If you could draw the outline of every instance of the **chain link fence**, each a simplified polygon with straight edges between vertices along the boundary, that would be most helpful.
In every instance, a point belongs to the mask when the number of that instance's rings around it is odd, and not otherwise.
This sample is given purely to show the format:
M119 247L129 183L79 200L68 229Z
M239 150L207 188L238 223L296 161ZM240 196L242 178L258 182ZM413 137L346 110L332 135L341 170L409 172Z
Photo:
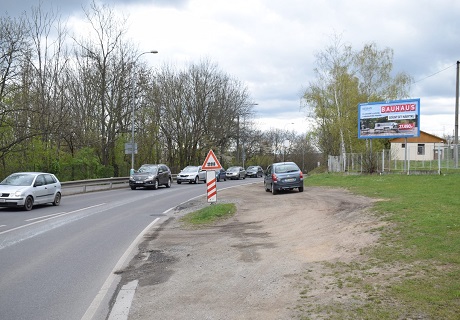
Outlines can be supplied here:
M458 145L447 144L436 146L429 154L429 158L424 155L424 150L420 150L417 146L408 146L403 154L386 149L379 152L367 153L347 153L342 156L328 156L328 172L335 172L362 173L399 173L416 174L456 172L460 173L459 165L460 153L460 149Z

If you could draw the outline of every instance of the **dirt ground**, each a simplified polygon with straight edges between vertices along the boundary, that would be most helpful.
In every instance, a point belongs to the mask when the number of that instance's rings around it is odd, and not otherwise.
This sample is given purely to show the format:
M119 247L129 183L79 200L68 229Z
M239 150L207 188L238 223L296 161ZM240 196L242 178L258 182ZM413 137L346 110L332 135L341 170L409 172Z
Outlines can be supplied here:
M208 204L202 199L197 199L168 214L168 219L151 234L146 239L141 246L140 253L123 273L122 284L138 279L139 283L129 315L129 319L264 319L323 319L320 306L332 303L337 300L342 302L348 298L331 290L331 277L327 276L324 269L325 263L348 263L361 259L360 250L374 244L379 237L375 230L381 222L368 211L373 200L336 189L307 187L302 194L296 190L275 195L264 191L263 182L254 184L218 191L218 203L232 202L237 204L237 213L232 217L213 225L198 229L185 228L178 219L185 214Z

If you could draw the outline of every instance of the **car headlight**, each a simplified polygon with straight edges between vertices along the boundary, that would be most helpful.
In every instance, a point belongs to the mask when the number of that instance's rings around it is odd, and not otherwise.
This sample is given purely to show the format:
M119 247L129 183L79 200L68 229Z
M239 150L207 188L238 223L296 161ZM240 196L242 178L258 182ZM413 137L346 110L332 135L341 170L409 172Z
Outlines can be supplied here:
M16 191L14 194L15 197L21 197L22 196L22 192L20 191Z

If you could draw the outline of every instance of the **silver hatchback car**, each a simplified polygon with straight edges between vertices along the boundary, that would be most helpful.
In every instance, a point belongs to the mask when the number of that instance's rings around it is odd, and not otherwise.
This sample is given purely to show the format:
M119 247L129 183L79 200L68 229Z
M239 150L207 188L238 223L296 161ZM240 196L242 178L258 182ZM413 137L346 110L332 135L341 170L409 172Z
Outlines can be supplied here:
M34 205L41 204L51 203L55 206L60 205L61 199L61 185L56 176L50 173L36 172L21 172L17 173L14 173L5 178L0 184L0 207L22 207L27 211L31 210Z
M229 179L235 179L239 180L241 177L241 179L245 179L246 177L246 171L243 167L237 166L232 166L226 170L226 178Z
M282 162L278 163L274 163L268 166L264 176L264 186L266 191L269 192L271 191L274 195L281 190L292 190L296 188L301 192L305 191L304 190L304 179L303 174L299 167L293 162Z

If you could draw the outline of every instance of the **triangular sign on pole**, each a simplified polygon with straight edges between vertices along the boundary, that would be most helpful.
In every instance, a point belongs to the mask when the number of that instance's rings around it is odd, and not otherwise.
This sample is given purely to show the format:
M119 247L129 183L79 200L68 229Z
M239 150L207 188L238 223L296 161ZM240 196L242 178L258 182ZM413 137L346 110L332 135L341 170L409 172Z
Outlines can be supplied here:
M205 170L214 170L221 169L222 167L219 162L213 151L212 152L212 148L208 153L206 158L202 166L202 169Z

